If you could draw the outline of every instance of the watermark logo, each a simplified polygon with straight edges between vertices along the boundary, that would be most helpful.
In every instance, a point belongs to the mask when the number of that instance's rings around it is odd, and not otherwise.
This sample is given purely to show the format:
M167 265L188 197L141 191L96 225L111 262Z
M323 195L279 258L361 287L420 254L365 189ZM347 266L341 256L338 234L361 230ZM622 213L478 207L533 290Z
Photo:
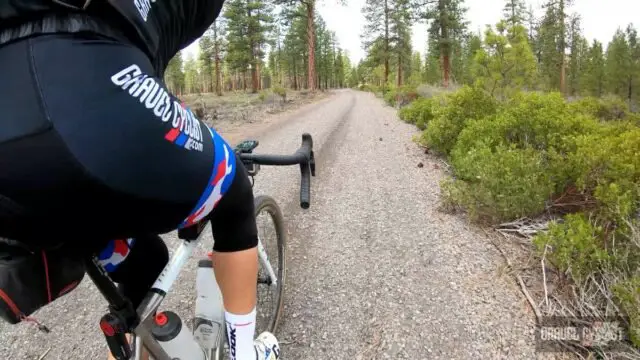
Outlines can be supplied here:
M604 318L588 317L543 317L535 330L536 344L536 350L540 352L568 352L574 350L597 350L605 352L614 352L623 350L628 347L628 318L620 317L608 317Z

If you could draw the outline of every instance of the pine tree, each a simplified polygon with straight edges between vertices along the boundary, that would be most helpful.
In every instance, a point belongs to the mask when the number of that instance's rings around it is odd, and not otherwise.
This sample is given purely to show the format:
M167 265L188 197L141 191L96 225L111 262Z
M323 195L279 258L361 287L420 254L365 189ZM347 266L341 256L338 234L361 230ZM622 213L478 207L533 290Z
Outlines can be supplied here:
M274 3L280 5L286 5L292 8L297 8L301 5L304 9L304 13L307 24L306 25L306 29L307 51L308 55L307 62L308 68L307 72L308 76L308 86L311 91L316 91L316 60L315 62L316 36L315 32L316 30L315 22L316 16L316 0L274 0ZM342 0L338 3L344 3Z
M558 42L558 15L555 7L547 5L545 14L541 20L537 37L536 42L538 53L538 60L544 87L545 90L560 90L560 67L562 63L562 56L563 52L560 52Z
M222 60L227 48L226 38L225 40L226 32L226 22L224 17L220 17L214 21L208 31L213 43L214 78L214 91L218 96L222 96L222 85L223 81L222 76Z
M623 98L627 97L629 86L628 80L631 69L630 49L627 41L626 34L619 28L614 35L613 39L607 47L606 58L606 66L605 64L608 91Z
M291 17L287 31L284 37L282 51L282 60L283 68L286 69L287 77L289 80L289 86L296 91L304 86L302 77L308 80L308 58L307 54L308 50L306 35L306 19L299 16Z
M391 9L391 0L367 0L362 10L366 21L363 33L363 47L371 54L374 49L378 52L373 54L378 60L384 64L383 94L385 92L390 70L391 44L390 35ZM374 48L373 45L375 44L379 45Z
M392 6L389 26L390 42L390 49L395 57L396 69L396 86L401 87L404 81L403 71L410 66L410 61L412 52L411 45L411 23L410 4L408 0L390 0Z
M568 35L567 29L570 27L566 23L571 19L568 15L568 7L572 5L573 0L549 0L544 6L547 10L541 26L541 33L540 33L542 45L542 62L546 62L545 65L547 71L557 70L558 75L546 74L550 88L558 88L563 94L566 93L566 77L567 59L566 52L568 45L567 39ZM550 52L554 51L555 55Z
M592 45L588 51L584 68L581 78L581 94L599 97L604 95L606 83L605 72L605 59L602 44L596 40L594 40Z
M627 97L630 107L634 100L638 99L640 92L637 90L640 86L640 41L637 30L633 26L632 24L629 24L626 29L627 41L629 45L629 61L628 88Z
M199 49L199 73L201 77L201 90L206 93L211 92L212 88L214 69L214 44L213 40L209 34L205 33L198 41Z
M425 20L430 21L429 35L430 41L430 50L433 55L436 51L433 45L437 45L437 53L440 59L442 71L442 85L447 88L450 82L451 64L451 51L455 42L460 40L466 29L467 23L464 18L467 9L463 7L464 0L414 0L414 6L418 17Z
M411 59L411 63L410 74L408 78L408 82L413 85L419 85L422 80L423 67L421 54L418 52L414 52Z
M181 51L180 51L169 61L165 73L164 78L168 88L171 92L177 95L181 95L184 91L185 81L185 75L183 71L183 55Z
M537 18L536 20L534 9L532 5L530 5L526 13L526 25L528 32L528 40L538 64L541 62L541 54L539 41L540 24Z
M531 88L534 83L536 75L536 68L535 59L527 40L527 31L522 25L508 26L507 22L503 20L496 25L495 31L489 26L485 33L484 47L476 53L476 74L479 85L483 86L492 94L508 95L511 91L523 88Z
M257 92L260 87L260 67L264 53L264 47L267 41L267 33L271 28L272 19L271 14L272 9L269 2L260 0L232 0L227 3L227 7L224 15L228 20L228 35L227 39L229 43L227 60L231 69L243 75L250 68L251 74L252 92Z
M461 79L462 84L473 84L475 77L473 72L473 68L475 63L475 57L478 51L482 50L482 40L480 35L472 34L467 38L463 50L463 57L464 67Z
M527 10L526 5L524 0L507 0L503 11L504 15L503 14L504 18L509 24L512 27L516 25L524 25L527 18Z
M199 93L200 88L198 78L198 65L196 60L193 56L189 55L186 60L184 64L185 89L188 94Z
M589 47L587 41L581 36L580 17L576 15L573 15L570 22L569 36L570 50L570 54L568 68L568 95L574 95L579 94L581 91L580 87L581 81L580 82L581 74L586 70L586 66Z

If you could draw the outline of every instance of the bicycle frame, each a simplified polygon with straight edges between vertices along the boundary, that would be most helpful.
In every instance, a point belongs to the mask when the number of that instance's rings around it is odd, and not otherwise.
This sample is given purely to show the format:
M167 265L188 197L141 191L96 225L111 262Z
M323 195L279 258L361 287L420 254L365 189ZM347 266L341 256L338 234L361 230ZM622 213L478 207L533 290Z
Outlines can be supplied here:
M145 298L136 311L140 320L139 324L133 331L132 341L135 345L133 349L132 359L141 360L142 348L146 348L154 360L171 360L173 359L161 346L151 333L151 328L153 324L153 315L158 309L174 283L186 263L191 257L195 248L197 248L204 233L204 229L195 240L182 240L181 244L176 247L173 255L155 282ZM271 286L277 285L277 278L260 239L258 239L258 247L259 259L262 266L264 266L272 282ZM205 354L207 360L211 358L211 354ZM101 269L99 270L105 271L99 265L95 265ZM91 272L88 274L93 278Z
M135 344L133 358L136 360L141 360L142 348L144 346L155 360L172 360L172 357L167 354L158 342L153 336L150 329L153 321L153 315L159 307L174 283L187 261L191 258L193 251L199 244L203 231L196 240L190 241L184 241L175 249L174 254L159 276L144 300L137 309L138 316L140 317L140 323L134 330L132 339Z

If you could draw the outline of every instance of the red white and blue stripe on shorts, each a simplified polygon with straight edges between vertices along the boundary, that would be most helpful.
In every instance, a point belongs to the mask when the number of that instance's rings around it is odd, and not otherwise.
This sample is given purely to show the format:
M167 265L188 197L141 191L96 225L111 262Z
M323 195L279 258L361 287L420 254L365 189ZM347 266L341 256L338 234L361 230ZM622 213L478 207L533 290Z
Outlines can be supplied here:
M129 239L124 239L112 240L108 243L107 247L102 250L98 256L98 261L103 268L109 273L115 271L120 264L127 258L135 241L132 237Z
M185 228L194 225L204 218L212 211L228 190L233 180L236 167L236 159L234 151L216 131L210 128L207 128L212 136L214 149L214 162L212 165L212 173L205 190L190 215L180 224L179 228Z
M179 226L180 229L194 225L208 215L215 207L229 188L233 181L236 165L236 159L235 154L231 148L221 136L215 130L208 128L213 139L214 149L214 162L212 166L212 173L205 190L191 213ZM131 238L110 241L106 248L99 254L98 259L100 264L104 267L107 272L113 272L125 260L134 244L135 240Z

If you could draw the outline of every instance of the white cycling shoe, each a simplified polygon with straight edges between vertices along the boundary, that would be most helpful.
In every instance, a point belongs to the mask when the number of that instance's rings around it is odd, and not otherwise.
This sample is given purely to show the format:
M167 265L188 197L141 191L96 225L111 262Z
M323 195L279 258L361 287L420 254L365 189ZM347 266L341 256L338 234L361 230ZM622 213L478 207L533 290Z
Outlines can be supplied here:
M280 350L278 342L275 336L268 332L262 332L254 341L254 345L256 352L257 356L257 360L278 360L280 357Z

